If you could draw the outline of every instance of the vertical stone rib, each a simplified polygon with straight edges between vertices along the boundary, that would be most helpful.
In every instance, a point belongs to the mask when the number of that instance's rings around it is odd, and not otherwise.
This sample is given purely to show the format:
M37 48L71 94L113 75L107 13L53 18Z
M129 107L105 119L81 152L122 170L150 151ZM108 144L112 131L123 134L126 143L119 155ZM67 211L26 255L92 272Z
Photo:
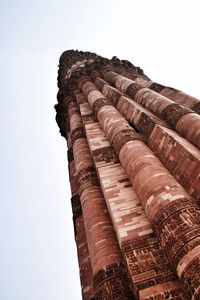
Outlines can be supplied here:
M120 161L126 172L138 196L142 203L158 237L164 251L173 267L175 266L178 276L185 284L192 299L196 299L200 295L199 285L200 287L200 279L198 279L200 266L200 210L198 206L195 202L191 201L187 193L169 173L146 145L140 139L129 125L114 107L107 103L95 111L100 124L119 157ZM93 91L87 93L89 103L93 109L95 102L106 98L93 86ZM80 83L83 93L86 91L86 83L84 86ZM92 83L87 79L84 80L92 87ZM190 286L188 283L188 273L191 275L190 280Z
M94 295L93 284L93 280L91 264L88 248L86 237L85 227L84 225L81 205L80 198L78 194L78 190L76 174L75 169L73 153L71 139L71 135L69 131L68 136L68 147L69 145L68 154L68 163L70 183L72 196L71 200L73 215L73 219L75 235L76 240L78 257L79 267L81 286L83 300L87 300L91 299Z
M131 296L128 285L125 279L126 277L122 262L121 254L112 223L110 219L106 205L96 174L94 167L93 159L90 153L79 110L75 102L69 106L70 126L72 130L73 152L79 188L79 192L86 230L86 234L90 256L93 275L94 286L96 298L100 300L104 299L129 300ZM115 280L118 284L117 288L113 283Z

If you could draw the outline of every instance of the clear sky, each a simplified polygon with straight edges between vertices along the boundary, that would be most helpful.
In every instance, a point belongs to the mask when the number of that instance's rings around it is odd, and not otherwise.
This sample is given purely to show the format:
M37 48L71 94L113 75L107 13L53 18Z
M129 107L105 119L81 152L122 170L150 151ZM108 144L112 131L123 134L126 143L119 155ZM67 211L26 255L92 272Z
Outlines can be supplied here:
M192 95L200 98L199 72L200 68L200 49L199 34L200 24L198 0L183 1L175 0L129 0L118 1L106 0L97 1L82 0L64 1L38 0L22 1L0 0L0 33L1 39L0 56L1 70L0 74L1 94L1 178L0 240L0 300L52 300L81 299L76 251L73 233L70 202L70 192L68 182L66 150L65 140L59 134L55 119L55 112L53 107L56 102L57 84L57 68L59 56L64 50L71 49L87 50L110 58L115 55L128 60L144 69L145 73L155 81L183 90Z

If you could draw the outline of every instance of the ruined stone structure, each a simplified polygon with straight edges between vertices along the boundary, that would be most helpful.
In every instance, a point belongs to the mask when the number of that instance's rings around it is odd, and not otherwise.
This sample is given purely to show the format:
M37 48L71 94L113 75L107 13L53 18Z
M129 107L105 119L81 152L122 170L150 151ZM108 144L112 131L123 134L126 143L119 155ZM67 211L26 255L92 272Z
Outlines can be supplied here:
M114 57L110 60L89 52L82 52L70 50L61 54L58 76L58 103L55 107L57 112L56 119L61 133L67 140L72 209L80 272L83 299L110 300L132 299L149 300L173 299L182 300L200 300L200 132L200 104L199 100L173 88L164 86L154 82L146 76L140 68L135 66L128 61Z

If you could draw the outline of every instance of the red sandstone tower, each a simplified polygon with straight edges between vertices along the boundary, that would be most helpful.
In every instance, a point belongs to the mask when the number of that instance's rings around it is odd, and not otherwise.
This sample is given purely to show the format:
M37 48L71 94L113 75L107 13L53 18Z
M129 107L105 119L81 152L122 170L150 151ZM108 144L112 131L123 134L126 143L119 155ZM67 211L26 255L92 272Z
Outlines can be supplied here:
M120 60L114 57L110 60L89 52L81 52L70 50L61 54L58 76L58 99L56 118L61 134L67 139L69 170L72 198L71 198L83 299L110 300L129 299L152 300L170 299L185 300L200 300L200 114L200 101L178 90L155 83L146 76L141 69L124 60Z

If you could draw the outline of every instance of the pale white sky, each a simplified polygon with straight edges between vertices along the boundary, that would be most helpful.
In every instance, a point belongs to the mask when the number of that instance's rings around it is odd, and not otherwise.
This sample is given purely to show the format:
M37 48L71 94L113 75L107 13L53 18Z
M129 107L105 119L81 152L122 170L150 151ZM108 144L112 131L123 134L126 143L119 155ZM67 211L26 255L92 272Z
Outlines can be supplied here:
M1 176L0 245L0 300L52 300L81 299L77 262L72 223L67 168L66 147L65 140L59 135L53 107L56 102L57 84L57 65L60 54L67 49L76 49L94 52L109 58L116 55L120 58L129 60L134 64L141 67L150 78L160 83L172 86L200 98L200 86L199 81L200 59L199 31L200 27L199 8L199 1L159 0L128 0L120 1L114 0L54 1L46 0L22 1L0 0L0 25L1 42L0 53L1 71L0 75L1 93Z

